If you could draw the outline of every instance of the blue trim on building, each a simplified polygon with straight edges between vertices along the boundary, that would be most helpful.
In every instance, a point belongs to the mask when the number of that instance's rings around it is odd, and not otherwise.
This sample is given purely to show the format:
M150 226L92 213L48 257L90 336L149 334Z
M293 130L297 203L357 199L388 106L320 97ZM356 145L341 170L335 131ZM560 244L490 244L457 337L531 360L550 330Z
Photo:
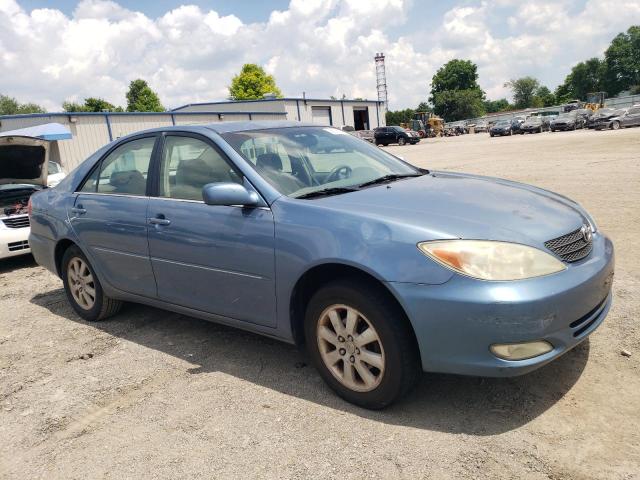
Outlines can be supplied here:
M174 115L247 115L250 113L256 115L285 115L286 112L267 111L263 112L259 111L211 111L189 112L176 112L168 111L166 112L62 112L48 113L26 114L17 114L0 116L0 121L4 119L31 118L41 118L66 116L64 117L99 116L107 117L116 116L166 116L170 117Z
M108 132L109 140L110 142L113 141L113 136L112 132L110 119L108 114L104 114L104 117L105 119Z

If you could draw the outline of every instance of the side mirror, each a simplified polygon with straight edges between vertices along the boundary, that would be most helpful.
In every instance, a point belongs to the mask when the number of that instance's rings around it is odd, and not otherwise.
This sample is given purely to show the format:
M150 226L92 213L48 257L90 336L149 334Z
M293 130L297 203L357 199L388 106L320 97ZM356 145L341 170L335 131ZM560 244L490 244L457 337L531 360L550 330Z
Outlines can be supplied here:
M204 202L208 205L227 206L237 205L242 206L256 206L260 202L257 193L248 190L242 185L235 183L227 182L229 183L212 183L204 185L202 192Z

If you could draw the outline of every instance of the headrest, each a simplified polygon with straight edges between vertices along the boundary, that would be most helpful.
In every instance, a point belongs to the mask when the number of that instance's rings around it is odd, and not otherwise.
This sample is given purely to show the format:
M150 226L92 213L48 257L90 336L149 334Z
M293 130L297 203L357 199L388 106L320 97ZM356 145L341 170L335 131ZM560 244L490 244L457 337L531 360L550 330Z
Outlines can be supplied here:
M280 158L277 154L271 153L262 154L257 157L257 166L263 168L270 168L276 170L282 171L283 167L282 162Z

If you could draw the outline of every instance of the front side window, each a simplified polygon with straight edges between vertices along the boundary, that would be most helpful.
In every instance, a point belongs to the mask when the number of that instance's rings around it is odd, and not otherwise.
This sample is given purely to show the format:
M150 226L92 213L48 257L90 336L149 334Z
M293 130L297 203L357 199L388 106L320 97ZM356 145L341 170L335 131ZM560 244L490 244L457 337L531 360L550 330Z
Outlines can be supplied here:
M113 194L146 196L146 183L154 145L156 137L147 137L122 144L110 153L91 174L84 183L80 191Z
M233 182L242 184L242 178L231 167L220 153L211 145L201 140L192 137L166 136L160 171L160 180L159 197L189 200L202 200L202 188L209 183Z
M376 147L345 132L334 128L312 127L292 127L229 133L223 134L224 139L272 185L283 194L294 197L298 197L329 188L347 188L356 187L388 175L412 176L421 174L418 170Z

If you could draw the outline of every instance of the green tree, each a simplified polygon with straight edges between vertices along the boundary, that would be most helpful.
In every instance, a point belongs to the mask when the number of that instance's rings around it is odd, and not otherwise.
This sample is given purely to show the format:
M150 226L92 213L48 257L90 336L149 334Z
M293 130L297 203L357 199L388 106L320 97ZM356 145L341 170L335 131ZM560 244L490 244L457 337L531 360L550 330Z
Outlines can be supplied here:
M496 100L487 100L483 102L484 108L487 113L494 113L499 112L506 111L512 108L507 99L502 99Z
M541 107L547 107L556 105L556 96L552 93L548 87L544 86L540 86L535 93L534 103Z
M540 88L540 84L538 80L529 76L528 76L517 79L512 79L504 84L504 86L510 88L513 94L514 102L515 107L519 109L527 108L533 106L536 91Z
M484 113L484 94L478 83L477 65L468 60L453 59L441 67L432 78L429 101L433 106L433 111L447 121L452 121L480 116Z
M33 103L20 104L15 98L0 94L0 115L26 114L29 113L44 113L47 111L37 104Z
M239 74L233 77L229 91L229 98L233 100L242 100L263 99L265 94L272 93L278 98L282 98L282 93L276 85L274 77L266 73L262 67L256 64L244 64Z
M415 110L417 112L433 112L433 108L428 102L424 102L424 101L419 103Z
M556 91L557 96L562 97L563 102L572 99L579 99L586 100L589 93L600 91L604 88L604 84L603 80L606 72L606 63L595 57L582 62L580 62L573 67L570 73L565 79L562 85Z
M162 105L157 94L151 89L145 80L138 79L131 81L127 94L126 92L127 104L127 111L132 112L162 112L166 110Z
M416 111L410 108L409 108L404 110L392 111L387 111L385 116L386 124L390 126L395 125L399 125L412 119Z
M620 33L613 40L605 52L604 64L603 85L609 96L613 96L627 89L632 89L640 84L640 26L636 25L629 28L626 33Z
M83 112L88 111L85 105L75 102L69 101L65 101L62 103L62 107L65 112Z

